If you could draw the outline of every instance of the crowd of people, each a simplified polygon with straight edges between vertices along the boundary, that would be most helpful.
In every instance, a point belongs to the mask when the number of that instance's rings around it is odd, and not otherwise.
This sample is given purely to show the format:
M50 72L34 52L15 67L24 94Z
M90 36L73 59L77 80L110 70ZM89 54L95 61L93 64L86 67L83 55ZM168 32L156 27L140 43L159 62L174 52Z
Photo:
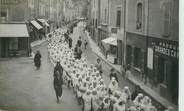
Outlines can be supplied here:
M97 64L92 64L88 65L86 59L81 56L80 52L81 42L81 38L79 38L75 48L72 47L70 41L66 40L67 29L58 29L52 33L47 37L49 58L52 64L55 66L54 71L54 88L56 93L57 101L59 103L59 98L62 94L62 84L66 84L70 89L71 87L73 91L79 104L83 106L82 110L85 111L158 111L152 104L151 98L145 96L141 93L134 94L135 97L133 97L128 86L125 86L122 90L118 85L118 79L116 73L114 73L114 69L111 70L110 81L109 85L105 85L104 80L102 76L103 71L101 66L100 59L97 59ZM172 109L169 109L165 111L172 111Z

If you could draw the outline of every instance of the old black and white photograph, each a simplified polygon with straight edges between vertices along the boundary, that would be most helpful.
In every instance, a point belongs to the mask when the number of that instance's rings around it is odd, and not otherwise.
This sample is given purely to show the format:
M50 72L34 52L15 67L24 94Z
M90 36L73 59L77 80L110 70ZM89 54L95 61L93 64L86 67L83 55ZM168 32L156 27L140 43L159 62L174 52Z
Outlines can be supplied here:
M179 0L0 0L0 111L179 111L179 100L184 97L179 96L179 45L179 22Z

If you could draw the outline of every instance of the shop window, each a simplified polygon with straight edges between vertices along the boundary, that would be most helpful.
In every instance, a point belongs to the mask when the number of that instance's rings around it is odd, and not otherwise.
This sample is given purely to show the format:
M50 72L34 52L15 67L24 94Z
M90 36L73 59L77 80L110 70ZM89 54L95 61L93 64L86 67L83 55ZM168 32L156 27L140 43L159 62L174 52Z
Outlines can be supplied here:
M9 43L9 50L18 50L18 38L10 38Z
M142 27L142 22L143 8L142 3L138 3L137 6L137 18L136 25L136 29L141 29Z
M139 48L135 48L134 51L134 66L138 68L141 68L141 64L142 62L141 59L142 61L141 54L141 49Z
M171 4L170 3L166 3L164 4L163 5L163 35L164 37L168 37L170 33L170 22L171 16L171 12L170 7L171 9Z
M117 10L117 16L116 23L116 27L119 27L120 29L121 21L121 10Z
M6 8L1 8L0 11L0 17L2 21L6 21L7 19L7 14L8 16L7 12L8 13Z

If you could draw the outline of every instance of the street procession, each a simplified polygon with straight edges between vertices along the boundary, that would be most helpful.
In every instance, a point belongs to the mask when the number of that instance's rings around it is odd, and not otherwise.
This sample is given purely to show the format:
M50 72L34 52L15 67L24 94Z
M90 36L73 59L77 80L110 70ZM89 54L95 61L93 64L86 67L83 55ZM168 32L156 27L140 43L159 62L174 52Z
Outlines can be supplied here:
M109 84L107 86L104 82L103 78L100 74L100 72L94 64L89 65L84 57L78 58L77 59L78 53L74 47L69 48L69 42L67 37L65 37L68 32L66 28L62 28L56 30L47 36L49 58L52 64L55 66L54 70L54 74L53 78L58 73L62 80L63 84L72 89L74 95L76 95L76 98L79 104L83 106L81 111L157 111L157 110L152 104L151 100L148 96L144 96L142 93L138 93L135 98L132 98L132 94L130 91L128 86L126 86L122 89L120 89L118 85L118 81L113 76L111 79ZM57 102L59 102L58 92L61 97L63 91L59 91L56 87L55 91L56 91ZM172 109L169 109L165 111L172 111ZM59 86L57 87L61 87L63 86ZM54 86L55 88L55 83Z
M180 73L181 72L180 61L183 57L179 57L183 52L179 44L183 40L179 40L180 33L179 28L179 20L181 16L179 16L180 0L0 0L0 111L179 111L184 105L180 105L182 98L181 94L182 89Z

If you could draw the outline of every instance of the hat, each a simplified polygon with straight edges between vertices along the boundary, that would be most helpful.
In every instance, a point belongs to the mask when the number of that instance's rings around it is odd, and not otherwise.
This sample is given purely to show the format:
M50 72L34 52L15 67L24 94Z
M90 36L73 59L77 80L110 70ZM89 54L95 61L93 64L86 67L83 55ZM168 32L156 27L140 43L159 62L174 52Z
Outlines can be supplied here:
M95 91L92 91L93 96L94 95L97 95L97 91L93 90Z
M86 93L88 95L92 94L91 93L90 90L87 90Z
M143 97L143 94L141 93L138 94L139 97Z
M115 79L115 77L111 77L113 78L110 80L114 81Z

